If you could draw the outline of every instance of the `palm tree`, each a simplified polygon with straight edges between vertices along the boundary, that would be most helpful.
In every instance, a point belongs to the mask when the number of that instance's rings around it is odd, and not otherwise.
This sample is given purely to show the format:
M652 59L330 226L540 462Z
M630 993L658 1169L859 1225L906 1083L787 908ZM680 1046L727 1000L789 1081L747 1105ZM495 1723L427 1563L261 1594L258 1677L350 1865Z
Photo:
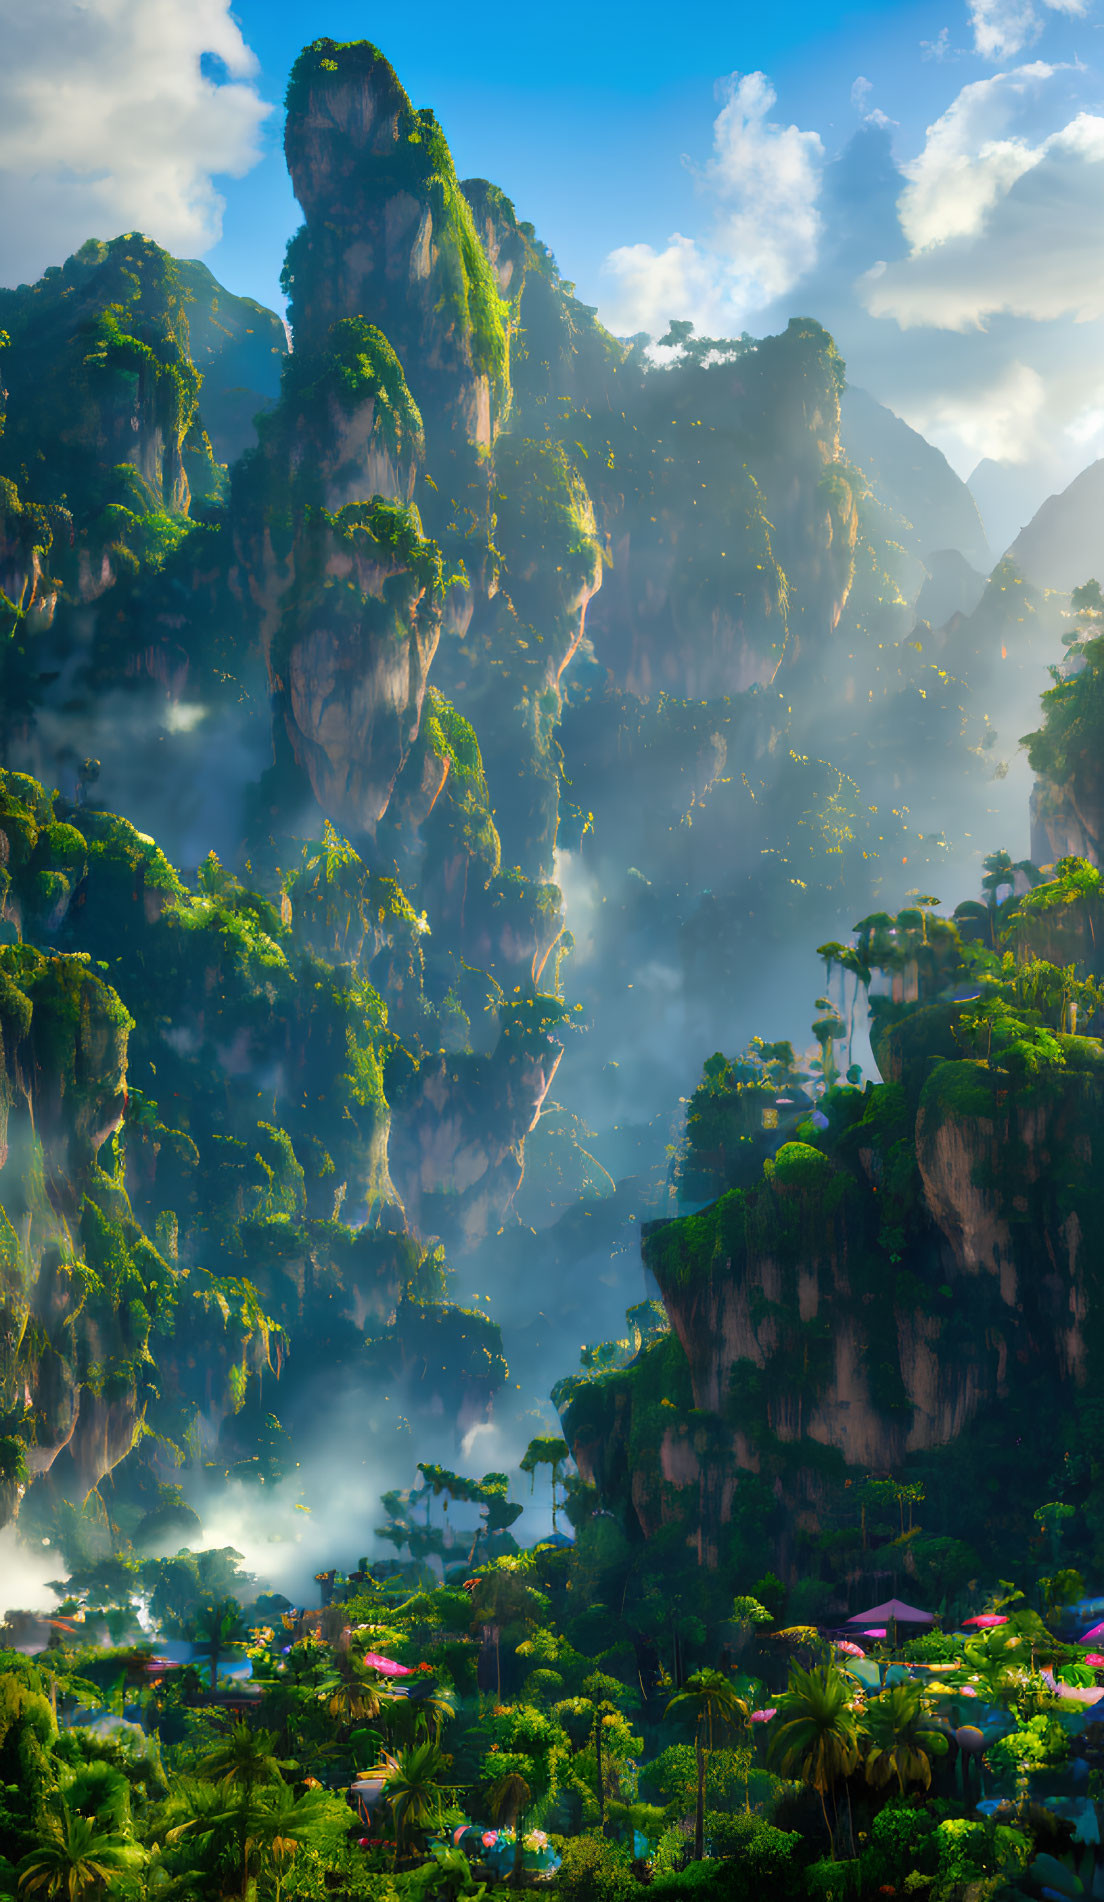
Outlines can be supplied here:
M321 1852L338 1851L348 1835L349 1812L344 1802L319 1789L309 1789L297 1798L285 1783L267 1793L259 1834L263 1835L275 1877L275 1902L280 1902L282 1884L288 1867L302 1848L312 1848Z
M866 1757L865 1771L868 1781L876 1787L883 1787L895 1775L902 1796L906 1782L919 1782L927 1791L931 1780L931 1757L946 1752L946 1740L923 1711L919 1692L915 1687L899 1684L883 1690L879 1696L869 1702L864 1713L864 1728L871 1744Z
M242 1804L227 1807L227 1786L204 1782L189 1776L175 1778L168 1798L159 1815L161 1846L153 1861L152 1875L156 1877L164 1867L166 1851L175 1869L179 1853L185 1855L186 1869L178 1878L182 1889L197 1875L208 1875L215 1869L228 1867L234 1858L242 1859ZM255 1838L255 1815L249 1816L244 1853L247 1860Z
M522 1816L532 1797L530 1786L519 1772L508 1772L490 1787L489 1801L492 1818L497 1824L506 1819L514 1831L515 1841L512 1880L515 1886L520 1886L523 1854L522 1839Z
M697 1777L694 1860L701 1861L704 1854L704 1800L706 1769L706 1755L703 1747L704 1737L708 1734L708 1751L712 1753L714 1742L714 1727L731 1726L735 1721L748 1722L748 1709L745 1701L739 1697L726 1675L715 1668L703 1668L688 1678L683 1688L667 1705L665 1715L674 1714L694 1721Z
M319 1694L324 1698L328 1712L348 1724L374 1719L388 1712L397 1701L396 1694L384 1684L378 1673L369 1667L350 1649L335 1653L328 1672L319 1685Z
M473 1622L480 1622L494 1632L497 1698L501 1701L502 1691L500 1638L503 1626L517 1622L531 1625L538 1622L541 1614L547 1611L547 1602L530 1582L532 1568L529 1559L505 1558L495 1562L479 1575L471 1596Z
M220 1653L238 1649L249 1641L249 1635L242 1621L240 1605L231 1596L208 1604L200 1608L189 1622L188 1634L207 1654L211 1693L217 1691L217 1672Z
M443 1727L455 1714L455 1705L446 1692L434 1688L423 1696L395 1695L389 1704L386 1715L389 1735L400 1742L411 1743L428 1739L439 1743Z
M244 1719L237 1719L221 1741L200 1759L197 1768L205 1780L236 1785L251 1794L258 1786L283 1782L285 1771L297 1768L293 1761L280 1759L275 1755L276 1734L264 1728L252 1729Z
M858 1718L851 1702L851 1688L836 1668L830 1664L806 1670L796 1666L792 1668L787 1690L780 1696L770 1750L785 1773L794 1770L818 1792L834 1858L836 1837L829 1821L826 1799L840 1778L851 1774L859 1762Z
M138 1845L117 1832L100 1828L96 1822L64 1807L59 1812L46 1817L41 1826L43 1841L19 1863L18 1884L21 1892L29 1896L66 1897L68 1902L81 1902L107 1892L121 1877L135 1870L143 1855Z
M366 1774L381 1779L385 1785L384 1799L395 1826L395 1861L397 1865L407 1830L424 1827L436 1821L440 1807L439 1777L444 1765L444 1759L437 1743L425 1742L402 1750L396 1755L384 1751L379 1763Z
M283 1770L296 1767L290 1762L278 1759L275 1754L276 1735L265 1729L252 1730L243 1719L234 1723L226 1737L200 1760L198 1767L202 1776L225 1789L227 1800L225 1812L218 1820L231 1822L237 1841L237 1852L242 1874L242 1896L248 1893L250 1878L250 1854L257 1840L259 1818L264 1806L257 1801L257 1792L268 1786L283 1784Z

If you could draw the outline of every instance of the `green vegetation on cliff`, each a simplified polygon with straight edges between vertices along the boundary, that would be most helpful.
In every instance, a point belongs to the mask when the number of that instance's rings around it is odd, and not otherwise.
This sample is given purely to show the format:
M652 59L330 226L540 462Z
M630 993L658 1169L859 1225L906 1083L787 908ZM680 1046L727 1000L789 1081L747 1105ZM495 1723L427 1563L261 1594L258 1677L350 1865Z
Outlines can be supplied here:
M387 133L372 144L362 158L357 190L380 202L403 190L427 207L433 220L432 285L435 309L443 314L452 342L474 371L490 380L497 409L504 412L509 400L508 317L456 176L449 148L432 111L414 109L383 55L367 41L343 42L321 39L304 49L295 63L288 83L286 147L293 178L310 164L321 124L331 131L330 101L357 92L380 96ZM293 327L298 327L307 301L319 291L309 230L303 230L290 246L284 279Z

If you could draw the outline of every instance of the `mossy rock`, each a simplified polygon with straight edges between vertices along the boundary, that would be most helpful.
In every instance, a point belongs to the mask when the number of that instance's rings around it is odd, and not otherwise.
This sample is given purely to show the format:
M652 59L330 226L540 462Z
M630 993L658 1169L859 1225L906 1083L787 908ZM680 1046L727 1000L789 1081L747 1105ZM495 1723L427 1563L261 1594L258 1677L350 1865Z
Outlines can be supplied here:
M433 245L430 265L432 309L462 360L491 383L497 411L504 413L509 399L509 308L500 295L469 206L459 186L449 147L431 110L415 110L385 56L368 41L338 42L324 37L305 47L294 64L288 85L285 148L293 181L308 214L308 224L290 244L284 279L296 331L319 289L335 230L311 218L322 207L309 201L349 170L348 134L339 101L352 87L371 92L373 111L356 116L378 127L394 126L393 139L364 137L355 155L357 188L381 204L404 192L429 208L433 221ZM319 151L332 141L335 161L328 168Z
M999 1077L981 1060L948 1060L938 1064L925 1084L920 1099L920 1111L926 1118L938 1123L969 1118L992 1118L996 1113L996 1091L998 1083L1008 1081Z
M832 1164L822 1152L807 1143L792 1141L781 1146L769 1167L776 1183L804 1190L816 1190L825 1185L833 1173Z

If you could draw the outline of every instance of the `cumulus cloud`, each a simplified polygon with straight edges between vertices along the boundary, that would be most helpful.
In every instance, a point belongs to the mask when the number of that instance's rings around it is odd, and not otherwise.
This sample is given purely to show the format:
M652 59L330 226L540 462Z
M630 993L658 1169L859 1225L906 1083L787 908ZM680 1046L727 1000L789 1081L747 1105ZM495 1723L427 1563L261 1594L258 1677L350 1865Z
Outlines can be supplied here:
M869 102L873 89L873 84L866 76L858 75L852 85L850 95L851 105L861 116L865 124L881 128L887 128L895 123L880 108L870 106Z
M0 27L5 53L0 69L0 280L10 284L37 276L92 236L109 237L137 228L175 252L193 255L208 248L220 236L223 201L212 181L219 175L241 176L259 157L257 131L270 109L255 90L256 61L234 20L227 0L34 0L0 0Z
M905 259L875 266L859 283L863 303L873 316L894 318L902 328L925 326L958 331L981 328L999 311L1042 322L1070 315L1080 322L1104 315L1104 277L1098 265L1104 230L1104 117L1081 111L1064 126L1042 138L1022 129L1024 111L1056 69L1037 63L966 87L929 131L921 154L903 168L908 182L899 202L900 223L912 249Z
M614 286L602 309L605 320L622 333L646 330L655 336L674 317L690 316L701 331L738 330L749 316L789 290L815 261L820 224L817 206L824 154L819 134L769 119L777 94L765 74L756 72L724 81L724 103L713 127L713 158L694 172L699 189L712 201L713 226L705 242L675 233L661 251L643 242L612 251L604 267Z
M1034 43L1044 28L1047 13L1079 18L1088 11L1088 0L1042 0L1042 12L1029 0L971 0L969 15L974 37L975 50L982 57L996 63L1016 57L1024 48Z
M1033 460L1041 449L1047 412L1047 386L1037 370L1021 362L1012 362L995 378L962 389L933 392L930 397L907 406L907 422L967 466L985 459L1018 465Z
M988 212L1038 157L1027 139L1013 131L1017 119L1055 69L1037 61L1012 72L965 86L944 114L929 128L921 154L901 167L908 182L899 202L900 225L913 250L919 252L952 237L969 235L979 230Z

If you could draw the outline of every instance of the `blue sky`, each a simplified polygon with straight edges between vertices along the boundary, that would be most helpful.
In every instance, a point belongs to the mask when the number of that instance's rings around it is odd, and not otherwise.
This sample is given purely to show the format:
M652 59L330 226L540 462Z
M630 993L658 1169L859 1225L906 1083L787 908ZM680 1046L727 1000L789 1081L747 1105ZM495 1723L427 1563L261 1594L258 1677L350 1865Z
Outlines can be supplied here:
M688 316L708 332L777 329L793 313L815 314L836 333L855 379L937 441L964 475L985 457L999 464L1024 512L1104 449L1104 89L1101 50L1104 0L923 0L923 4L604 4L531 5L515 17L426 0L405 8L258 0L22 0L0 0L0 282L31 279L86 238L139 227L179 254L203 256L228 287L276 304L283 246L299 220L280 153L282 89L300 44L319 35L372 38L390 58L416 104L435 108L463 175L488 175L504 188L557 254L563 271L616 330L661 332L672 315Z
M304 9L292 1L242 0L232 9L261 64L259 90L279 103L288 70L305 38L323 30L335 39L369 37L387 54L416 105L431 105L448 134L460 176L489 176L514 198L521 216L532 220L590 301L599 301L603 260L616 246L641 240L659 243L695 216L695 189L683 157L708 157L718 79L733 72L765 71L778 87L780 112L843 142L857 126L850 90L860 72L896 96L903 62L913 65L908 85L910 115L922 131L925 109L937 113L948 91L945 75L920 57L920 40L938 37L941 9L887 3L847 8L798 0L778 6L670 5L569 4L531 7L485 36L471 32L469 9L431 0L414 8L338 3ZM283 166L279 112L264 130L266 156L256 171L229 191L224 240L207 258L235 286L272 303L279 296L272 235L285 236L299 220Z

